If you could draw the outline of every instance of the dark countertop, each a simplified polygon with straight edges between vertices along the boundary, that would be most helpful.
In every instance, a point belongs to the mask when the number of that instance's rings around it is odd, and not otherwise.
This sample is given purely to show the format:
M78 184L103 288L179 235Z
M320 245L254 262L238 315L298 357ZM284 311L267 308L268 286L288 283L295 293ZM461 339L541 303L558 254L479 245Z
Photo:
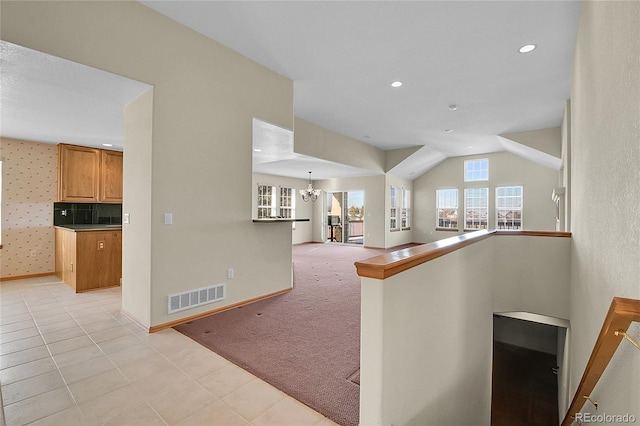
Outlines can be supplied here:
M100 231L117 231L122 230L122 225L100 224L83 224L79 225L58 225L54 227L74 232Z
M266 218L264 219L253 219L252 221L255 223L272 223L283 222L287 223L298 222L307 222L311 220L309 219L298 219L276 218Z

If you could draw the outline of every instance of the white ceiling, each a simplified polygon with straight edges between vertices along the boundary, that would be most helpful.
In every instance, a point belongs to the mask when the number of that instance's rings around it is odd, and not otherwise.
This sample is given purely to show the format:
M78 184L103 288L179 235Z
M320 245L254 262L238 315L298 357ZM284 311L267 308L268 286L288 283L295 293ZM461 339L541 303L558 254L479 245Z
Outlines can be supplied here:
M407 147L423 147L392 171L401 176L414 178L447 157L508 150L518 155L539 157L538 152L497 135L558 126L569 91L569 82L579 10L579 1L252 1L141 1L148 6L294 80L294 111L297 116L384 150ZM78 75L63 84L42 79L50 63L19 65L29 59L17 54L5 55L6 43L2 43L2 135L44 141L45 136L72 143L122 139L122 122L108 111L108 106L128 101L148 87L124 78L122 87L107 78L93 84ZM360 175L366 171L289 154L261 163L262 172L303 177L312 169L314 178L320 178L333 166L333 177ZM539 46L530 54L520 54L517 49L528 42ZM24 79L23 85L9 86L14 78ZM403 81L403 87L391 88L391 81ZM20 119L19 108L33 111ZM87 82L78 89L73 82ZM66 112L77 103L81 108ZM52 73L59 78L70 73ZM55 136L56 128L67 130ZM451 104L457 105L457 111L449 110ZM542 161L554 162L543 156ZM67 90L71 99L65 100Z
M49 55L4 41L0 41L0 136L49 143L62 142L86 146L101 147L105 143L114 145L111 149L122 150L123 142L123 106L150 87L146 84Z

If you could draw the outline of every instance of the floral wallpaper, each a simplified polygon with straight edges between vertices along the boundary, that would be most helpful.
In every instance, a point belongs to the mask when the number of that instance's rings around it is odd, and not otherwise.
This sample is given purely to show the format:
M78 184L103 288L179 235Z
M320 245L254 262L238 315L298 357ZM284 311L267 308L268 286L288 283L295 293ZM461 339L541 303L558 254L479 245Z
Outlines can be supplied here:
M2 167L1 231L2 237L0 253L0 277L4 278L55 272L55 254L53 220L53 204L56 194L57 145L4 138L0 138L0 156Z

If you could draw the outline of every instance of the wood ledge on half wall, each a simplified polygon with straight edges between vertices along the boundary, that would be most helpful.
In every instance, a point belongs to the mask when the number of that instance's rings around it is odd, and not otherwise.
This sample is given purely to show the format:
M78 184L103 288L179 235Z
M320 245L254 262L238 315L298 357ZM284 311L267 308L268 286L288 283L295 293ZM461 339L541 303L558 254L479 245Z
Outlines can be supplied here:
M354 263L360 277L380 279L385 279L416 266L490 237L494 236L526 236L571 238L571 232L517 230L492 230L481 230L413 247L402 249Z

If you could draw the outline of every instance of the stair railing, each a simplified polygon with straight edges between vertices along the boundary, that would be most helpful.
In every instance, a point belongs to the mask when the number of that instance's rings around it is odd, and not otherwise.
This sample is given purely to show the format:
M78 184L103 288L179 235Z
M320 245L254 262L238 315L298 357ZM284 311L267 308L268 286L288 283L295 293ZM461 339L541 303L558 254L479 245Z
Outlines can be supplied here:
M581 410L586 401L590 401L595 404L590 396L592 392L622 340L626 339L636 346L640 348L639 343L626 333L632 322L640 322L640 300L614 297L599 334L577 390L561 425L570 426L578 417L577 415Z

